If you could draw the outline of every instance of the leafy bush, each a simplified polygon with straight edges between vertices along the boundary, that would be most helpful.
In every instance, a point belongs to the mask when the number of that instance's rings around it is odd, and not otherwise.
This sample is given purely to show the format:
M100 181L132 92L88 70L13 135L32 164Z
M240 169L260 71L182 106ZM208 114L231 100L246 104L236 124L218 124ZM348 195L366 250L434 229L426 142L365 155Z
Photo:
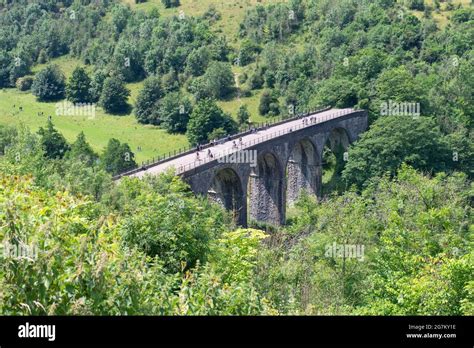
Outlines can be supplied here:
M17 79L16 84L16 88L21 91L25 91L30 89L34 80L35 79L31 76L27 76Z
M73 72L71 78L70 78L66 89L67 99L73 103L88 103L92 102L91 91L91 80L87 73L85 69L81 67L77 67Z
M110 77L105 79L102 90L99 102L99 105L104 108L105 111L109 113L123 113L127 111L129 107L127 102L130 92L124 84L123 80L117 77Z
M66 85L64 76L57 65L49 65L44 69L42 70L36 75L31 87L33 94L41 101L51 101L61 99L65 96L65 87Z
M197 103L191 115L189 123L188 122L187 136L191 144L201 144L207 141L210 133L214 130L220 128L224 129L229 134L234 134L237 130L236 122L232 119L230 115L225 114L215 103L214 100L206 99Z
M355 184L360 186L367 184L370 179L388 173L394 175L401 164L405 162L420 170L431 171L441 171L451 167L453 162L446 141L432 118L422 117L414 118L410 116L385 116L378 119L367 132L363 134L358 142L348 150L348 161L342 174L342 178L350 185Z
M139 195L127 204L128 213L121 223L120 230L124 241L129 245L137 246L149 256L156 257L163 262L166 270L173 273L179 271L183 268L189 269L195 266L198 261L205 263L209 253L210 241L218 236L222 231L224 219L224 212L212 206L204 199L196 199L189 193L184 193L174 190L167 194L161 194L155 193L151 190L143 190ZM140 179L133 179L133 183Z
M182 274L166 274L158 258L149 258L135 247L123 247L117 225L119 217L112 215L101 215L97 206L87 199L74 197L63 191L52 193L38 188L31 178L6 175L0 171L0 220L1 224L0 239L15 246L23 244L31 248L31 253L22 257L13 254L5 256L7 260L0 262L0 283L2 290L0 305L0 314L5 315L194 315L252 315L269 312L270 308L258 294L248 278L240 277L240 281L232 281L235 270L226 270L228 282L222 282L223 275L212 265L199 266ZM242 260L247 260L256 250L248 248L239 248ZM219 245L213 251L218 254L224 251Z
M285 234L274 240L272 246L260 251L256 280L259 291L284 313L311 314L418 315L458 315L469 312L472 308L472 286L470 282L473 266L470 244L472 238L469 223L472 214L470 184L462 173L449 176L442 174L431 178L418 173L412 168L404 165L393 180L386 177L366 189L360 194L348 192L319 203L305 196L297 203L298 212L292 225L286 228ZM360 255L339 254L330 252L333 245L357 245L365 247Z

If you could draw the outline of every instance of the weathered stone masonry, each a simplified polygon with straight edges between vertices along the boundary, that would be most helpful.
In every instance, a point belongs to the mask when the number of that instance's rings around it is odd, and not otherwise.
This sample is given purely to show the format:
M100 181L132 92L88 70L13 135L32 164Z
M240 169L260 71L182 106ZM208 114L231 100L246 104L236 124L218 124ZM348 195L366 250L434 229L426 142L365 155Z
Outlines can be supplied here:
M323 150L326 143L334 150L340 145L345 149L358 138L361 133L366 130L368 119L366 111L360 110L343 116L294 131L255 145L245 150L257 150L257 165L254 169L248 164L220 163L213 161L194 168L182 174L183 179L190 184L192 190L197 194L205 195L232 210L237 223L246 227L248 219L277 225L285 222L286 203L295 201L302 189L312 194L319 196L321 192Z

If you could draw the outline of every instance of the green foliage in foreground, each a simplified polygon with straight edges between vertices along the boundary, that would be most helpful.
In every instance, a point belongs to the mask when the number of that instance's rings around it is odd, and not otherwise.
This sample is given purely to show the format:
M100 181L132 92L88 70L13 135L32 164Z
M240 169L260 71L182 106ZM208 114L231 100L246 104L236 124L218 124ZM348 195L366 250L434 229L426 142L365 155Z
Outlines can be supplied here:
M230 235L225 233L210 245L215 263L207 263L182 272L168 273L164 271L163 262L159 257L149 257L137 247L129 246L121 237L119 225L127 222L127 217L101 213L97 204L87 198L76 198L64 190L54 194L36 186L32 178L1 174L0 175L0 239L15 245L33 245L38 248L37 258L19 258L9 257L0 263L0 314L43 315L76 314L113 315L154 314L158 315L191 314L207 315L230 314L247 315L265 313L269 308L253 287L250 280L251 272L243 274L240 269L235 270L219 263L227 260L229 242L232 242L232 252L236 260L244 260L251 266L255 261L257 241L261 238L260 232L249 230L236 230ZM167 234L158 228L155 232L159 234Z
M404 162L420 170L431 171L440 171L452 168L455 164L447 142L433 119L425 117L414 118L410 116L386 116L378 119L367 132L362 135L358 143L349 150L349 160L343 172L342 178L349 184L366 185L369 179L380 176L387 172L394 175L400 165ZM463 151L463 155L467 152Z
M132 191L136 198L129 200L125 200L121 205L125 218L119 229L126 244L139 246L145 253L152 257L157 256L163 262L165 269L171 272L176 272L183 268L195 267L198 262L206 262L210 251L210 241L214 240L224 232L226 227L226 216L221 209L213 209L212 205L204 198L196 199L193 193L185 191L185 185L176 178L171 179L170 192L165 194L153 189L153 185L143 185L139 179L123 179L122 189Z
M281 312L316 314L412 315L453 315L472 314L473 303L472 288L472 276L474 269L472 209L469 203L472 199L473 189L463 173L450 176L440 174L433 178L423 176L410 167L403 166L393 181L386 177L377 184L366 189L361 195L351 192L319 204L306 197L297 204L300 212L293 226L288 228L290 239L279 247L272 247L261 253L257 277L262 295L269 299ZM364 253L352 257L331 253L330 246L355 245L364 246Z

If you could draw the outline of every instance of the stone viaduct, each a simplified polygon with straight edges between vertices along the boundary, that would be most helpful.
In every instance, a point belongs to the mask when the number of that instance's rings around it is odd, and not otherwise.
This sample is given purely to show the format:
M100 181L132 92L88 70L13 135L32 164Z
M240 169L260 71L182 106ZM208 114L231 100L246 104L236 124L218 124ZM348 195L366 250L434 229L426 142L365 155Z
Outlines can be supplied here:
M367 112L363 110L345 109L331 109L313 114L308 114L239 136L213 146L208 146L201 151L198 158L196 151L178 156L165 162L145 168L138 169L128 175L141 177L147 174L156 175L172 167L176 169L176 174L182 177L196 194L207 196L233 212L234 218L239 225L246 226L249 220L277 225L285 223L286 205L296 200L302 190L320 197L322 185L322 166L323 150L326 145L334 151L339 147L345 149L368 127ZM251 151L256 155L256 163L235 163L228 155L225 159L223 155L237 152L244 153ZM213 156L207 155L209 150Z

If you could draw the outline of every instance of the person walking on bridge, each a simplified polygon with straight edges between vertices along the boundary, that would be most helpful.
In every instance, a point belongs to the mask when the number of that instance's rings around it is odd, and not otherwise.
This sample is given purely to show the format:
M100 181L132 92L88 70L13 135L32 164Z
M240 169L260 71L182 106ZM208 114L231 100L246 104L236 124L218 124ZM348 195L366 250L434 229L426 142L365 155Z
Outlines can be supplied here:
M213 157L213 155L210 149L208 149L207 156L208 157L212 159Z

